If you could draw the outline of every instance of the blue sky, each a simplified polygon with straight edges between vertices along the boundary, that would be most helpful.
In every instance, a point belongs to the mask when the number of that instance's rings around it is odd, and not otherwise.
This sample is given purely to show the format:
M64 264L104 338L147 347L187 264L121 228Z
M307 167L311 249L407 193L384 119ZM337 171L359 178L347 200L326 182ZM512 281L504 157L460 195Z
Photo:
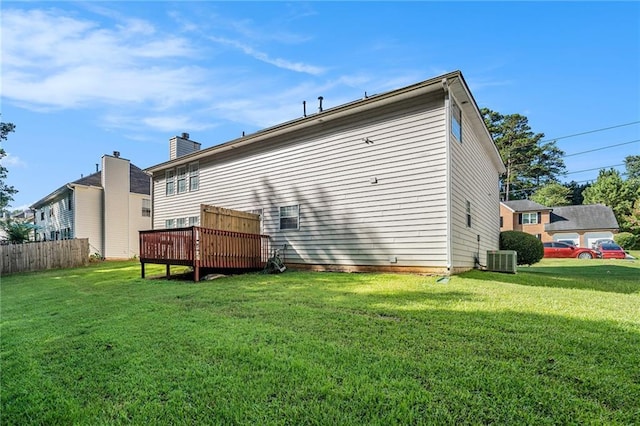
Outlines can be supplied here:
M565 158L568 173L563 181L596 179L599 168L622 164L625 156L640 154L640 8L639 2L149 2L6 2L2 3L1 121L15 123L16 130L3 145L9 155L2 162L9 170L7 183L19 189L11 208L24 208L68 182L93 173L102 155L117 151L142 169L168 160L168 139L185 131L206 148L261 129L300 117L305 99L308 112L317 110L317 96L323 96L325 109L373 94L395 89L452 71L461 69L479 106L507 114L519 113L528 117L532 130L554 140L568 154L598 150Z

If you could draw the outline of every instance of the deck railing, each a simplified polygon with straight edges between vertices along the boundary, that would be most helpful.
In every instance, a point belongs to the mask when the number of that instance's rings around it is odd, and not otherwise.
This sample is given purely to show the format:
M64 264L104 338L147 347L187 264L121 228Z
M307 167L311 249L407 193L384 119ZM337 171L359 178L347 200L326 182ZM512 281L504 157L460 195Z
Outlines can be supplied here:
M187 228L140 231L140 259L142 266L142 275L144 279L144 263L163 264L167 265L167 274L169 274L169 265L184 265L194 267L194 281L200 281L200 268L205 268L231 270L255 270L263 268L269 256L269 237L265 235L251 234L192 226Z

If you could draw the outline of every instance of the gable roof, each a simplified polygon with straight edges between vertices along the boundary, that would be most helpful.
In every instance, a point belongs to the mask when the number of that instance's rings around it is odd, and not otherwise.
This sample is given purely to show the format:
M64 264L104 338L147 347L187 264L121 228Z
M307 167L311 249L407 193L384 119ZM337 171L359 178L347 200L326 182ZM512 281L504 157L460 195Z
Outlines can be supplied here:
M492 163L501 174L505 171L504 165L497 148L485 124L479 108L469 89L463 76L460 71L454 71L449 73L398 89L379 94L366 96L361 99L311 114L246 135L239 138L185 155L147 168L147 172L154 173L169 168L206 158L240 147L256 144L275 137L288 134L305 129L315 128L327 128L333 120L337 120L377 108L430 93L449 90L459 99L469 101L462 102L460 106L464 110L470 124L478 134L480 142L489 153Z
M505 201L501 203L511 210L515 212L543 211L553 210L550 208L534 202L530 200L513 200L511 201Z
M34 203L29 207L32 209L38 208L40 206L48 203L66 190L76 186L90 186L102 188L102 171L97 172L66 184L60 187L51 193ZM150 195L151 191L150 177L140 168L130 163L130 192L139 194Z
M581 205L554 207L550 217L551 222L545 225L545 231L564 231L587 230L599 230L606 229L617 230L619 226L611 208L601 204L595 204L593 205Z

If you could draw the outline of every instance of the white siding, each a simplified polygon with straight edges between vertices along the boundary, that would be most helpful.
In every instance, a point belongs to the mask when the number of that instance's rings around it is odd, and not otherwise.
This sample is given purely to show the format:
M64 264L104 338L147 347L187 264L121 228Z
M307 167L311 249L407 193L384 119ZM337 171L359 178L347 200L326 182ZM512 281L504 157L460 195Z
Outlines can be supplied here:
M104 257L102 216L103 202L103 193L102 188L94 187L86 187L76 186L74 191L75 205L75 238L88 238L90 247L89 248L91 254L98 253Z
M71 238L75 237L73 226L74 209L69 207L69 198L70 190L65 190L47 204L36 210L36 219L35 223L38 227L36 231L39 240L43 240L43 234L46 240L57 239L62 239L66 230L70 230ZM44 213L44 220L41 219L43 211ZM53 238L51 235L52 231L54 234Z
M499 171L492 163L493 153L487 149L486 145L480 143L479 137L470 124L468 108L463 108L462 119L462 143L452 137L450 142L451 156L451 198L452 242L453 268L464 269L474 268L474 259L479 253L479 260L481 264L486 264L486 251L499 249L499 195L498 191ZM471 205L471 227L467 227L467 200Z
M198 215L201 203L242 210L262 208L264 232L272 236L272 246L282 248L286 244L286 262L349 265L390 265L390 258L397 258L397 266L443 267L446 263L446 181L445 118L441 92L356 116L339 122L335 120L325 128L320 124L314 127L315 133L300 132L262 142L251 148L240 148L219 154L215 158L200 162L200 190L168 197L165 193L164 169L154 174L154 228L163 228L166 219ZM300 204L300 229L282 231L278 229L278 206Z
M129 160L103 155L102 182L104 197L104 257L118 259L131 257L129 247L130 230L129 221L130 165Z
M129 258L136 256L139 256L139 232L137 231L151 229L151 217L142 216L142 199L150 199L149 195L130 193L129 196L129 230L128 253Z

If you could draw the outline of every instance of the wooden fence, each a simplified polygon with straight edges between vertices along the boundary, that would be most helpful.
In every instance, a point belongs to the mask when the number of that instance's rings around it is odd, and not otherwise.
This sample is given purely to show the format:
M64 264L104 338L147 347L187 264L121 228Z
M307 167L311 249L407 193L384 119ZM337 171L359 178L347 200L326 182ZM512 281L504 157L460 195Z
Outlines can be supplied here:
M32 242L21 244L16 244L0 245L0 275L3 275L20 272L26 272L62 268L69 268L82 266L86 266L89 262L89 243L87 238L76 239L53 241Z
M200 226L206 228L251 234L260 234L260 215L219 207L209 205L201 204Z
M269 255L269 237L265 235L244 233L206 228L193 226L186 228L140 231L140 258L142 279L145 275L145 263L167 265L167 277L170 273L169 265L179 265L192 266L194 270L194 281L200 281L201 268L221 270L257 270L263 268Z

